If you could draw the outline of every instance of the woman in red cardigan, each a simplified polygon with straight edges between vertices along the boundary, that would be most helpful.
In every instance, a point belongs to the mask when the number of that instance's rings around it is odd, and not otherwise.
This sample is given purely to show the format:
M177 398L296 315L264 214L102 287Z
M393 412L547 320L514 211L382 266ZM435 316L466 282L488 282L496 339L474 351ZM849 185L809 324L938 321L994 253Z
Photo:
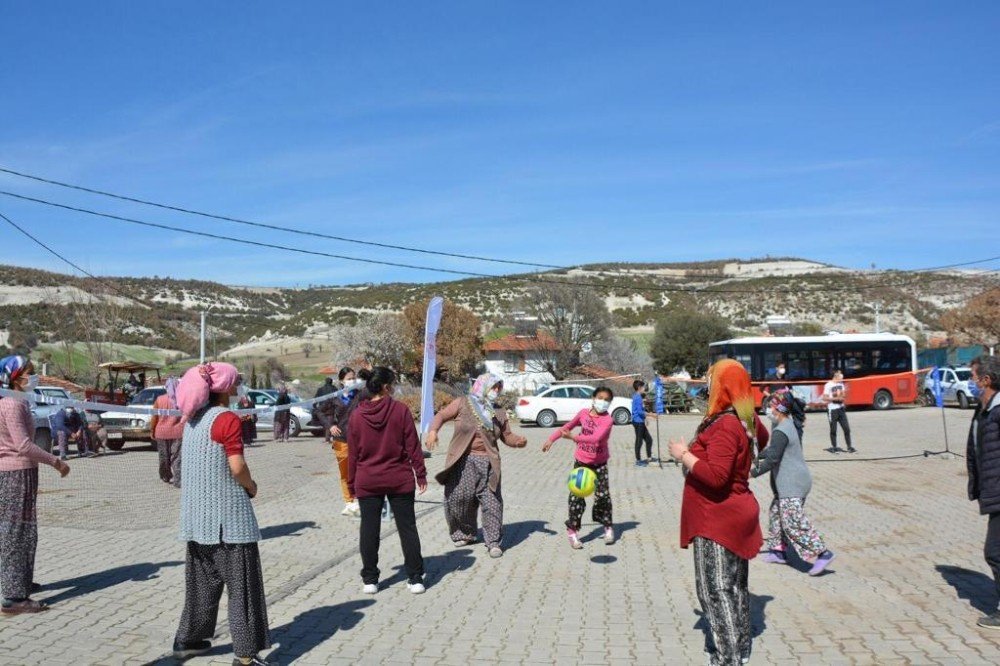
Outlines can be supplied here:
M670 441L670 455L683 465L686 474L681 513L681 548L693 543L697 594L710 628L710 640L707 646L711 664L738 664L749 659L751 644L750 607L748 585L748 561L757 555L763 542L759 521L759 506L748 485L750 468L758 450L766 445L769 434L756 415L749 375L738 361L727 359L715 363L708 371L709 401L707 413L690 445L682 439Z

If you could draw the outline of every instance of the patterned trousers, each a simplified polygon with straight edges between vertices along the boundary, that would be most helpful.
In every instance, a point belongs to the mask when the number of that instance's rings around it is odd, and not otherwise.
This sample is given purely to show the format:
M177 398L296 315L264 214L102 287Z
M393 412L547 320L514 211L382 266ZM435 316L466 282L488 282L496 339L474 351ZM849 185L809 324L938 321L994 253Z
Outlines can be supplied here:
M469 454L459 461L452 470L445 485L445 504L446 518L453 541L476 539L478 514L481 508L485 546L489 548L501 545L503 534L503 499L499 482L495 492L490 489L489 480L491 465L488 457Z
M697 595L710 629L707 650L710 655L710 665L740 665L742 658L749 658L752 638L751 629L750 598L748 588L748 562L718 543L703 537L693 538Z
M592 517L594 521L606 527L613 526L612 511L612 502L610 497L608 468L606 464L595 467L575 461L574 468L587 467L593 470L597 476L594 495L594 502L592 510ZM575 531L580 530L586 507L586 499L569 494L568 504L569 508L569 518L565 523L567 528Z
M262 572L257 543L204 545L188 541L185 570L186 590L183 611L175 641L184 644L210 639L214 636L221 597L224 587L228 593L228 616L234 653L238 657L251 657L271 646Z
M822 538L812 525L804 511L805 498L776 498L772 501L769 511L769 533L764 546L769 550L784 550L783 537L794 546L800 557L804 560L811 562L827 549Z
M32 583L37 543L36 501L38 486L38 468L0 472L0 591L5 600L20 601L29 598Z

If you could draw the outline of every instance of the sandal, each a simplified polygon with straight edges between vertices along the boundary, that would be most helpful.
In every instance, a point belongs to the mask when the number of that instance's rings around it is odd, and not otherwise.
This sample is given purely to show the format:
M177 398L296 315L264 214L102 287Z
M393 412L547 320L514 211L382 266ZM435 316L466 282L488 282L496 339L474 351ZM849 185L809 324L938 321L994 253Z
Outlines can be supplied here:
M5 615L12 615L38 613L49 610L49 606L42 602L30 599L27 599L22 601L12 602L8 605L4 605L0 610Z

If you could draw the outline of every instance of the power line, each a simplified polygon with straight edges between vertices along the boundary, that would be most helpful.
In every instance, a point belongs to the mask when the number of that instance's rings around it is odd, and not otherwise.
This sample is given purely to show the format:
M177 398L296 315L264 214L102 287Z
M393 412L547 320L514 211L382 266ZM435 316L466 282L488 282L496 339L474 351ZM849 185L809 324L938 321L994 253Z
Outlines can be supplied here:
M126 298L135 302L143 303L142 301L124 293L117 286L105 281L82 268L77 264L58 252L12 220L0 211L0 218L20 233L63 262L100 284L104 285L113 291Z
M586 282L549 278L531 274L509 275L500 275L433 267L344 255L222 235L112 214L0 190L0 195L34 203L142 226L251 246L282 250L295 253L376 265L477 278L517 280L532 283L565 285L605 289L656 291L667 293L714 294L761 294L761 289L735 289L676 287L656 285ZM917 278L893 284L874 284L843 287L816 287L809 289L787 290L799 293L844 292L888 288L897 288L919 281ZM925 280L951 279L950 275Z
M425 249L364 240L252 221L168 204L164 204L134 197L63 182L0 167L0 172L39 182L125 201L191 215L254 227L374 247L462 259L545 269L568 270L568 267L515 260L486 257Z
M31 174L0 166L0 172L22 178L60 187L176 212L265 229L375 247L447 257L561 271L571 271L573 267L562 266L516 260L446 252L358 239L243 219L149 200ZM913 269L908 272L930 272L979 264L1000 260L1000 256L928 268ZM731 279L726 276L702 276L697 279ZM484 276L477 273L464 273L470 276ZM613 273L612 271L596 271L600 274Z

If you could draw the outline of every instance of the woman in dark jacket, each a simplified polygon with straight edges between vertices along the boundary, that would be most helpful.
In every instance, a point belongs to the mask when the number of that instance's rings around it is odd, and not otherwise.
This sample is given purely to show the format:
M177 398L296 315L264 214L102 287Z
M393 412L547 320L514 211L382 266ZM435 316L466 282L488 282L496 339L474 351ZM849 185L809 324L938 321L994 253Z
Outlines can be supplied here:
M369 396L361 402L350 416L348 429L349 453L348 483L352 494L357 498L361 513L360 550L363 565L361 573L366 595L378 592L379 571L378 566L382 506L388 501L393 513L403 552L409 590L416 595L425 592L423 583L424 567L414 508L415 490L422 494L427 488L424 460L412 413L406 405L392 398L396 375L386 367L374 368L366 386Z
M690 447L683 439L671 441L669 450L672 457L683 465L686 475L681 512L681 548L693 544L697 594L710 628L710 640L706 646L710 664L738 664L749 658L751 646L750 610L748 584L748 561L757 555L763 542L759 521L759 505L749 487L749 473L759 445L764 447L768 440L767 430L756 416L750 377L741 363L725 358L711 367L708 372L709 400L707 412Z

